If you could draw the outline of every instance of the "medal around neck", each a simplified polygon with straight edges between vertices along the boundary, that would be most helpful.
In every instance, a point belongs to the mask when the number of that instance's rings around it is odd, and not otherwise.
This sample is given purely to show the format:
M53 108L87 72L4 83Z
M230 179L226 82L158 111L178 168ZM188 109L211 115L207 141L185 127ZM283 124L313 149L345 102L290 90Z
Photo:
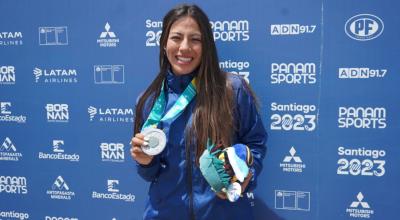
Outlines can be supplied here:
M145 141L146 139L147 144L141 146L143 152L151 156L157 155L161 153L164 149L166 145L166 137L165 133L161 130L157 128L152 127L148 127L141 132L144 136Z

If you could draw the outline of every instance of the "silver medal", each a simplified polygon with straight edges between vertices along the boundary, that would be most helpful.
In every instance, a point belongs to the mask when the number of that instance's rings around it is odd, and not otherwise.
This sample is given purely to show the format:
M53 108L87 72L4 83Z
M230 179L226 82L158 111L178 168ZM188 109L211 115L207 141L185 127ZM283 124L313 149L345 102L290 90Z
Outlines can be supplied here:
M157 155L163 151L166 145L166 137L165 133L161 130L157 128L150 127L145 129L141 132L143 134L145 139L148 144L140 146L142 147L143 152L149 155L154 156L152 155Z

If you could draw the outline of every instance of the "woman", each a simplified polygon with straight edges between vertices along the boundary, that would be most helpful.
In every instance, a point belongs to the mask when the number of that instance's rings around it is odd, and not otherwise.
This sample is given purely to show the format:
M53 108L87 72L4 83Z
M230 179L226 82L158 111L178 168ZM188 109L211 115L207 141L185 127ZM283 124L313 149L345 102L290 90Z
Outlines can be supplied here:
M163 20L163 27L160 42L160 72L138 101L136 108L136 114L134 128L135 135L132 139L131 155L137 163L138 174L145 180L151 182L149 196L144 215L144 219L252 219L252 212L248 198L244 196L234 203L229 202L223 194L214 192L201 173L199 167L199 158L207 147L207 143L216 143L220 146L227 147L240 143L248 146L253 154L254 162L250 168L249 174L242 184L242 192L253 190L256 184L256 178L260 173L265 152L266 133L256 107L254 97L246 82L236 75L225 73L219 67L217 53L209 20L204 12L197 5L179 5L167 13ZM166 99L163 114L169 111L186 88L192 85L195 89L195 95L175 118L157 123L157 127L163 130L167 138L166 148L159 155L151 156L143 152L141 146L147 144L141 131L147 122L148 117L159 97Z

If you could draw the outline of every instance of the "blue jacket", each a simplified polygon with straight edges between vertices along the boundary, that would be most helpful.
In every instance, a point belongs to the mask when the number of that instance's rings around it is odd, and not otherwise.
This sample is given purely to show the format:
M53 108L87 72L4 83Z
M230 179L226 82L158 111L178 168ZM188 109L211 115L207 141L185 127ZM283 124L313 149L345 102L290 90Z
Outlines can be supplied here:
M145 219L175 219L218 220L253 219L251 204L246 195L234 203L218 198L203 177L199 168L195 163L195 153L186 151L183 131L190 123L195 102L195 97L184 111L174 122L167 124L160 123L158 127L165 131L168 137L167 146L161 154L154 157L152 162L145 166L137 164L138 174L145 180L151 182L149 196L143 217ZM251 191L256 185L257 178L262 168L262 163L266 150L266 143L267 135L260 116L257 111L253 98L249 92L246 82L237 75L229 74L228 78L231 82L236 99L235 118L239 128L235 135L233 143L242 143L250 147L254 157L254 162L251 168L254 175L247 189ZM168 72L166 80L166 92L167 104L165 112L169 110L192 79L194 74L178 76ZM149 99L144 109L144 120L148 116L151 109ZM191 161L185 159L191 157Z

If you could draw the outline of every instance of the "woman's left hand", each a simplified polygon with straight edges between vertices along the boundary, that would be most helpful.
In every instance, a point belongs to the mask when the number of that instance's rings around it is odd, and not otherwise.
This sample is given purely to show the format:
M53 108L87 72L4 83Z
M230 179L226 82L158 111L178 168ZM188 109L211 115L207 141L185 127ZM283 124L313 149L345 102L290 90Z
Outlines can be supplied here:
M242 194L245 191L249 183L253 176L252 172L250 170L249 173L242 183L241 184ZM217 192L216 195L221 199L227 199L226 193L222 192Z

